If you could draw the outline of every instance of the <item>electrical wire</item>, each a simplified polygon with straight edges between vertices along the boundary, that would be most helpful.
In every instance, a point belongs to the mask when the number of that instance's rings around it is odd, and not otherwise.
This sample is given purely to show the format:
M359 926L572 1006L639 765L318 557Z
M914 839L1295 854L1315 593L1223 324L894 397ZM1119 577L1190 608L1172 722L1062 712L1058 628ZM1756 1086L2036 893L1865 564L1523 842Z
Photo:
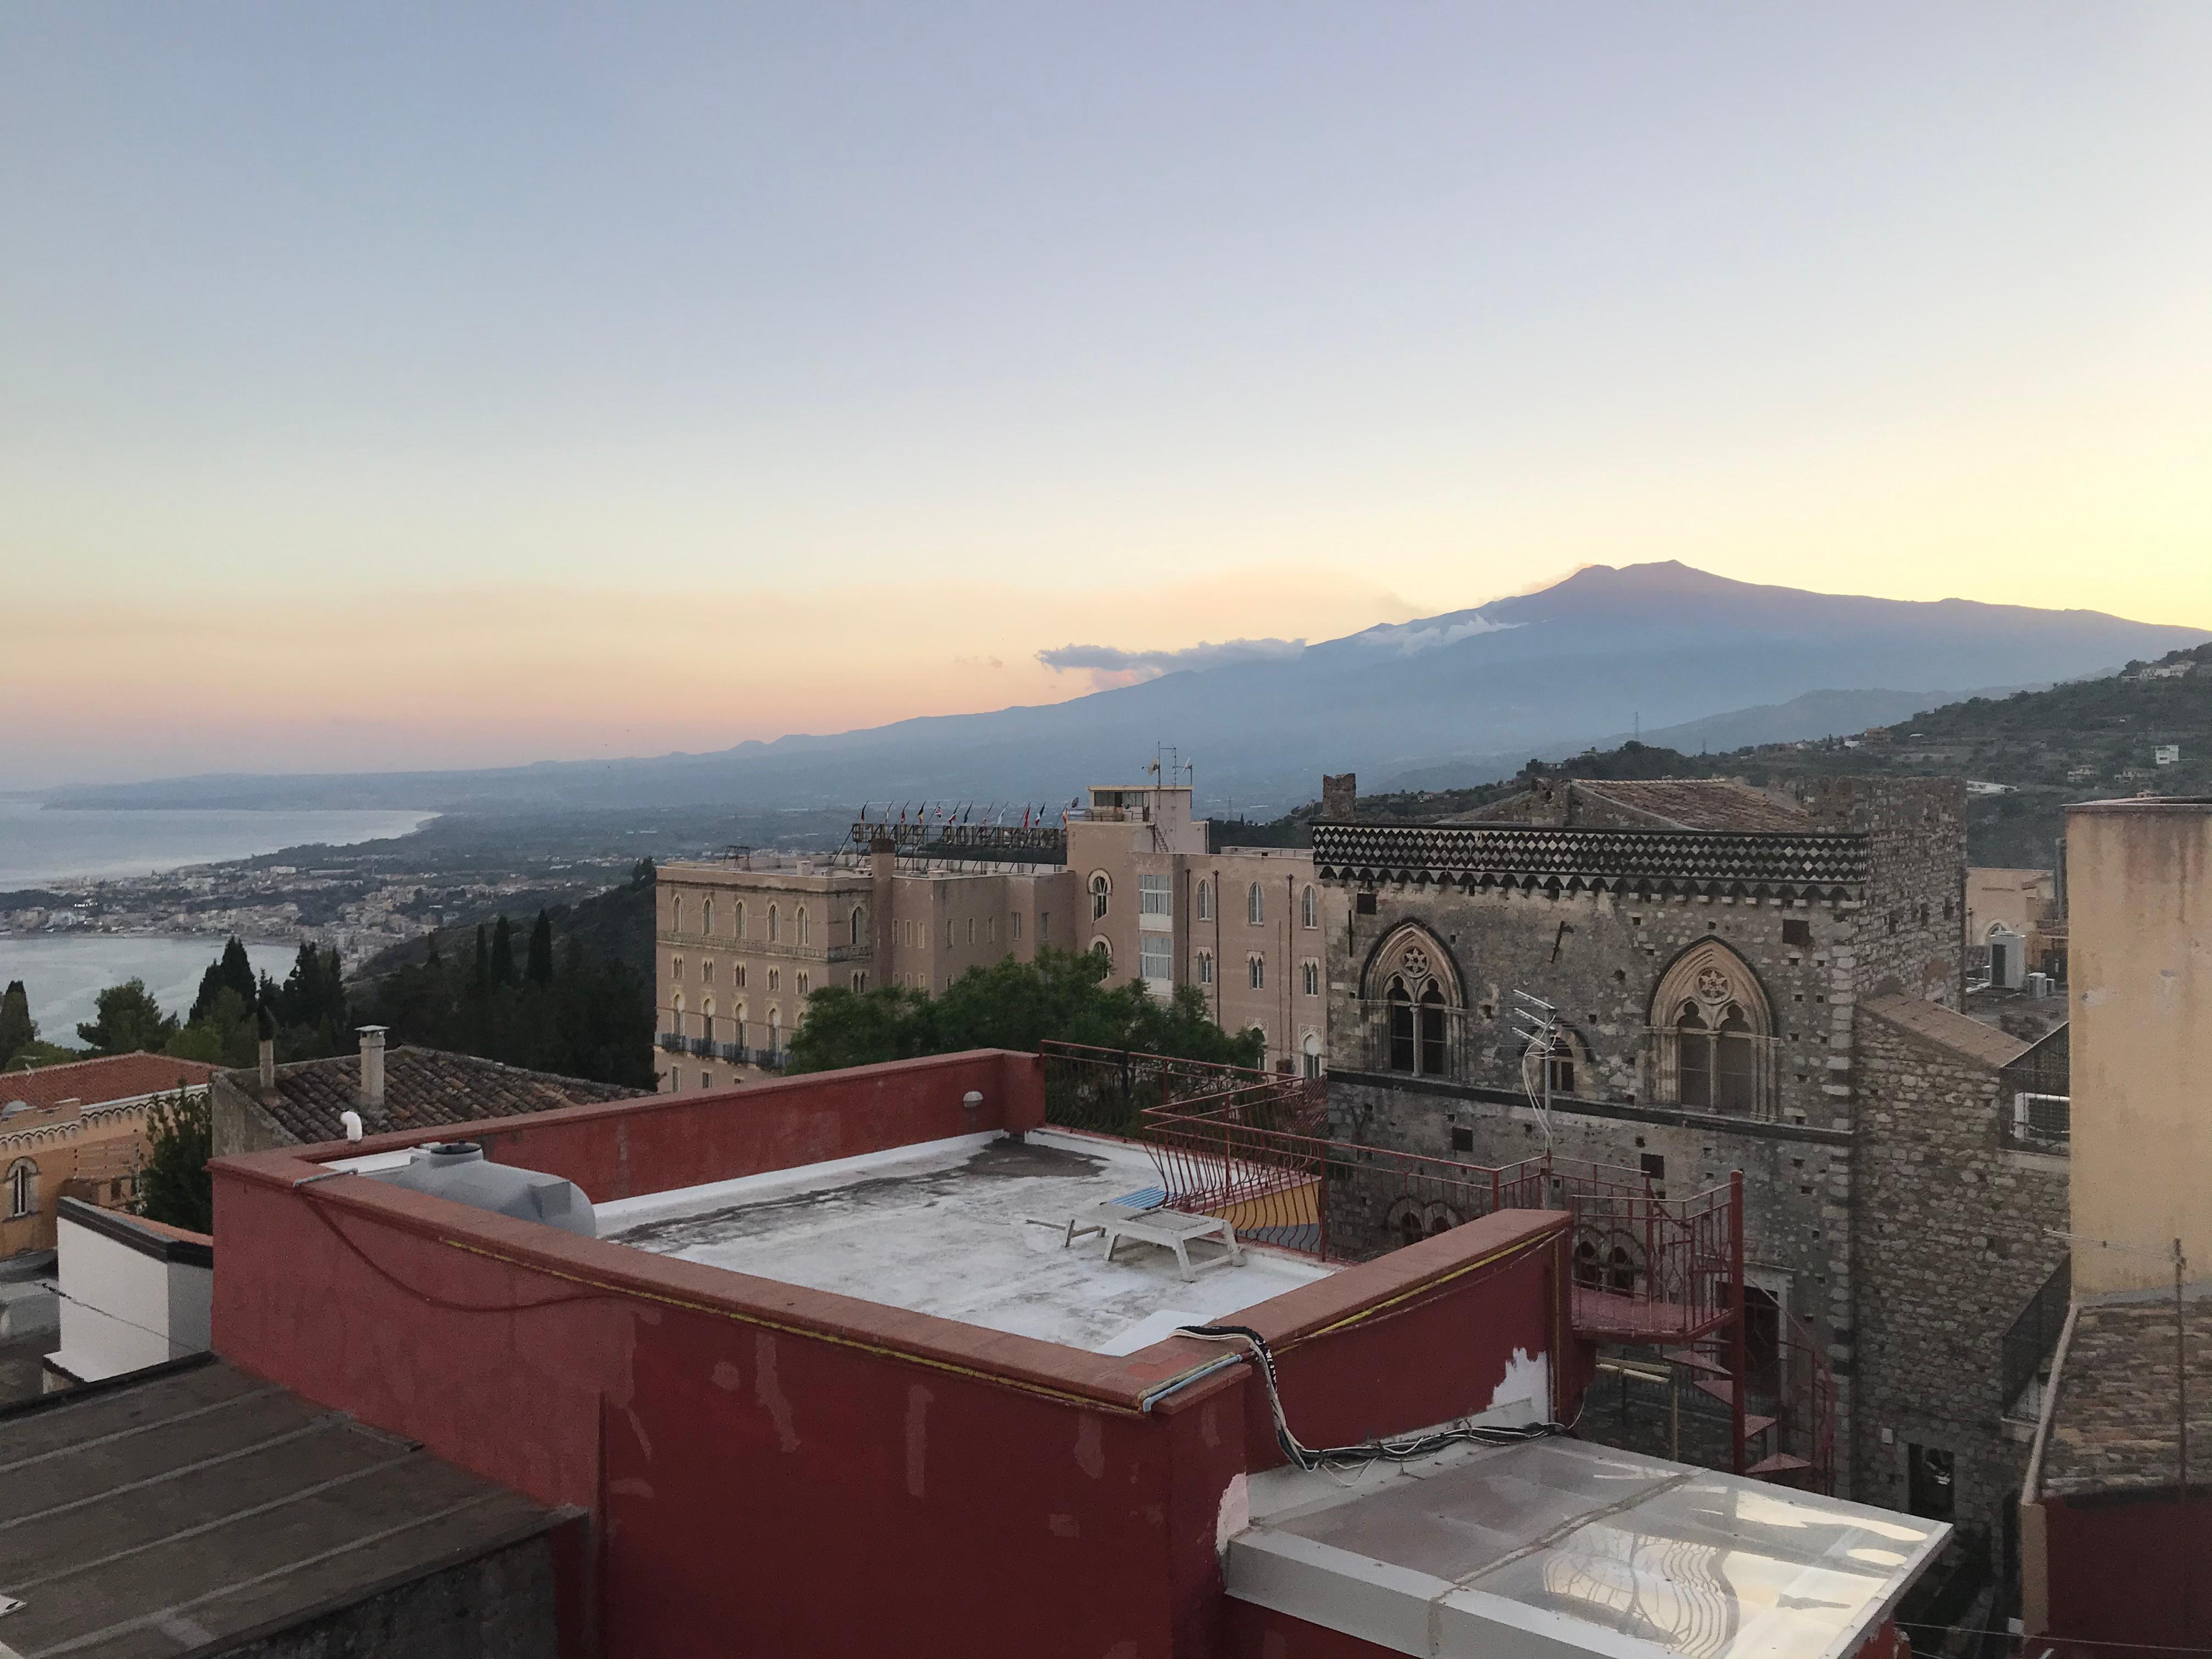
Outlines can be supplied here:
M1267 1392L1278 1442L1286 1459L1300 1469L1334 1473L1362 1470L1377 1462L1403 1462L1432 1455L1452 1446L1464 1444L1498 1446L1525 1443L1565 1433L1569 1426L1554 1421L1531 1424L1516 1428L1479 1425L1466 1420L1407 1436L1374 1438L1357 1445L1309 1449L1299 1441L1289 1425L1282 1402L1273 1353L1267 1340L1250 1328L1230 1325L1180 1326L1174 1334L1206 1340L1243 1343Z

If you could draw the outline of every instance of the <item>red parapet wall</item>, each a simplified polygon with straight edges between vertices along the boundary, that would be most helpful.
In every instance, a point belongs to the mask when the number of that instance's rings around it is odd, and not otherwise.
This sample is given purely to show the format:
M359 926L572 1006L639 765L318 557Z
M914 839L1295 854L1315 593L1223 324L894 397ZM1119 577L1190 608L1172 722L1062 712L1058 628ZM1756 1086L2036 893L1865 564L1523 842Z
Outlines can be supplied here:
M215 1346L234 1362L547 1503L584 1506L598 1522L594 1629L568 1633L577 1655L806 1654L897 1650L916 1656L1093 1653L1148 1659L1226 1651L1216 1534L1240 1474L1279 1462L1264 1397L1248 1366L1217 1371L1158 1399L1152 1392L1221 1358L1223 1349L1184 1338L1115 1358L586 1239L360 1178L319 1179L314 1162L279 1151L214 1164L222 1260L216 1286ZM1571 1390L1588 1360L1565 1331L1566 1218L1515 1212L1489 1218L1261 1304L1238 1315L1279 1348L1292 1425L1311 1444L1406 1431L1484 1408L1531 1364ZM990 1053L803 1078L718 1096L651 1097L482 1126L501 1160L566 1175L597 1197L664 1189L973 1131L959 1097L979 1089L985 1115L1030 1127L1042 1107L1032 1056ZM391 1137L315 1158L407 1144Z
M2031 1645L2126 1659L2129 1647L2170 1655L2173 1650L2212 1650L2212 1497L2193 1488L2186 1505L2177 1500L2175 1489L2136 1494L2123 1491L2079 1500L2051 1496L2041 1498L2047 1534L2048 1625Z

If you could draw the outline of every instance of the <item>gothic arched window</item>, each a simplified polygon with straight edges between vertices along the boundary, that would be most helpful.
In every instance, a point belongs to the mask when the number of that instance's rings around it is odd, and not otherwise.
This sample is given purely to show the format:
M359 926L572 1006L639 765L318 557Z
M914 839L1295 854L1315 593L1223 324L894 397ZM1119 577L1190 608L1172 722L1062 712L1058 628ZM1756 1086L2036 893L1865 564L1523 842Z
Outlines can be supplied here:
M863 909L856 906L850 914L850 935L849 943L854 946L860 946L865 943L865 918Z
M1663 976L1654 999L1655 1097L1662 1102L1730 1115L1772 1116L1770 1085L1771 1016L1764 994L1744 960L1717 940L1707 939L1683 954Z
M11 1219L35 1213L38 1202L37 1182L38 1170L36 1164L28 1159L21 1159L11 1165L7 1175L7 1214Z
M1207 921L1212 918L1212 884L1210 880L1202 880L1198 883L1195 896L1196 918L1200 921Z
M780 920L779 907L771 903L769 908L767 936L769 942L778 942L780 936Z
M1436 937L1417 924L1407 923L1395 931L1370 958L1360 990L1369 1018L1370 1064L1419 1075L1444 1076L1454 1072L1452 1022L1465 1006L1457 967Z
M1264 925L1264 899L1261 885L1255 881L1249 886L1248 895L1248 922L1254 926Z
M1103 872L1093 873L1089 884L1093 920L1102 920L1107 915L1110 894L1110 879Z
M1318 907L1316 889L1310 884L1303 889L1300 903L1300 915L1301 927L1306 930L1318 927Z

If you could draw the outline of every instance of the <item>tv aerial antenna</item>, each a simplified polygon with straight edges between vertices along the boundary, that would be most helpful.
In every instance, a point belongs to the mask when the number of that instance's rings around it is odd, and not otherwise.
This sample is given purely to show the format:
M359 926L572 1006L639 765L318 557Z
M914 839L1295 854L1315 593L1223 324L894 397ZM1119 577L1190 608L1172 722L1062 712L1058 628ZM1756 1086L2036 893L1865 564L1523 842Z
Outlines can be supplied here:
M1547 1152L1553 1144L1551 1109L1553 1079L1553 1058L1559 1051L1560 1015L1554 1005L1519 988L1515 989L1510 1015L1515 1034L1527 1045L1523 1053L1533 1054L1538 1058L1538 1081L1529 1080L1524 1064L1522 1082L1532 1109L1536 1112Z

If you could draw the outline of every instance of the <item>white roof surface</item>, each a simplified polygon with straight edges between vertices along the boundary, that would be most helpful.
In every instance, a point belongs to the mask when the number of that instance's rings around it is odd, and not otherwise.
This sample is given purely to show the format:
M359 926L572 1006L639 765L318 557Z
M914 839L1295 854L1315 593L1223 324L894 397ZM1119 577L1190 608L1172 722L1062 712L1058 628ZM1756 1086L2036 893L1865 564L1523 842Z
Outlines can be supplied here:
M1231 1595L1405 1654L1511 1659L1597 1652L1618 1659L1847 1659L1886 1618L1950 1534L1945 1524L1560 1437L1501 1449L1460 1449L1413 1465L1374 1464L1355 1478L1279 1468L1252 1479L1252 1525L1231 1539L1225 1578Z
M686 1260L1107 1354L1131 1353L1167 1336L1176 1325L1214 1320L1328 1275L1322 1264L1245 1243L1243 1266L1204 1266L1185 1281L1169 1250L1124 1242L1109 1264L1097 1234L1063 1245L1064 1229L1029 1224L1025 1217L1066 1218L1074 1210L1158 1186L1158 1174L1143 1152L1118 1143L1036 1131L1021 1146L988 1133L596 1206L600 1238ZM1194 1263L1220 1254L1203 1241L1190 1247Z

